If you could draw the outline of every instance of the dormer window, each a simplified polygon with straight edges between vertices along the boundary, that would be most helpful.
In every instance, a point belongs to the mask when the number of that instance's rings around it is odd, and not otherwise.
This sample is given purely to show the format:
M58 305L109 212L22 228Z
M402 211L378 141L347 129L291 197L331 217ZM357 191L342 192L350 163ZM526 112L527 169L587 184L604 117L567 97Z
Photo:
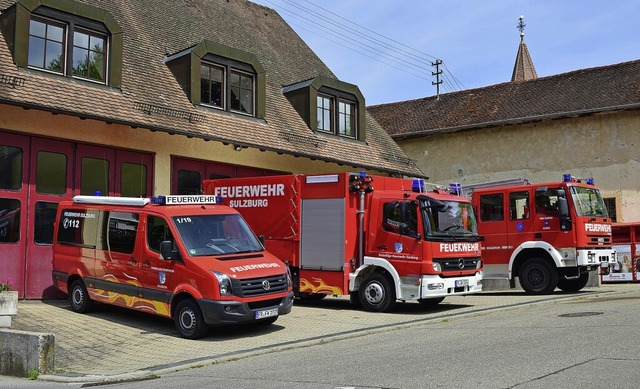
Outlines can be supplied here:
M325 133L347 138L365 140L365 102L363 96L355 85L349 84L333 79L322 77L305 81L283 88L283 93L311 129L320 133Z
M116 21L107 11L84 3L80 7L75 1L39 0L37 1L20 1L0 14L0 28L7 40L10 51L17 66L59 75L65 77L85 80L114 87L120 87L122 79L122 63L123 35L122 30Z
M225 66L203 62L201 66L201 103L205 105L209 105L217 108L250 115L254 114L255 88L254 83L255 76L248 72L239 70L230 66Z
M255 55L236 49L209 41L205 41L197 45L166 58L167 65L193 104L209 107L224 111L260 118L264 118L266 94L266 72Z
M49 71L67 76L85 79L102 83L106 83L106 66L108 62L107 51L107 35L82 28L73 23L64 23L34 16L30 21L28 61L29 67Z

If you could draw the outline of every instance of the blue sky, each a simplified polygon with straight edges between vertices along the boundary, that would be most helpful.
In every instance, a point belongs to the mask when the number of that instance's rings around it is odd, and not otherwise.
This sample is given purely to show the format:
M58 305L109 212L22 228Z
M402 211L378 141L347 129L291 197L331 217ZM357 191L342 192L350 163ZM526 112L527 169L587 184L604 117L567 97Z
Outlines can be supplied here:
M510 81L520 38L517 27L519 16L524 15L526 43L539 78L581 69L640 59L640 1L634 0L438 0L251 0L276 10L341 80L357 85L365 96L367 106L432 96L436 94L433 62L437 59L444 61L441 93L482 87Z

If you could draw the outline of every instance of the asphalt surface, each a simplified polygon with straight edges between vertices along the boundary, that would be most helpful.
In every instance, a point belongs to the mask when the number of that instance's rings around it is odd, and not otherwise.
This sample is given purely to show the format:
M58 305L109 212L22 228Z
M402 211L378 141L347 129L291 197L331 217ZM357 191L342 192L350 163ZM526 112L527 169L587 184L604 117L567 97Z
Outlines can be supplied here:
M448 297L438 307L426 308L415 302L398 303L392 313L373 313L352 308L347 299L330 297L315 303L296 303L291 313L280 317L274 324L267 326L248 326L211 329L205 338L198 340L188 340L179 337L172 320L108 305L97 305L92 313L84 314L73 313L66 300L27 300L19 302L18 314L13 317L11 329L55 334L55 352L54 371L39 375L38 380L72 383L101 383L133 380L162 375L167 373L285 349L301 347L432 321L439 321L463 315L479 315L490 310L515 308L528 304L551 303L588 296L629 293L638 289L638 284L606 284L599 287L586 288L576 294L557 291L553 295L527 296L522 290L490 291L468 296Z

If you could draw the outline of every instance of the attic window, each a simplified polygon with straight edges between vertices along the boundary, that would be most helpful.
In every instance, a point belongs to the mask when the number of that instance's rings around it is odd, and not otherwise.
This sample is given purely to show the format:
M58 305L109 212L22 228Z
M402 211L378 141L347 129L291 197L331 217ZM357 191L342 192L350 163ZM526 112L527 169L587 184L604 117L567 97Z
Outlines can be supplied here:
M80 78L101 83L106 83L106 70L108 61L107 50L107 44L108 38L106 34L82 28L74 23L57 21L34 16L30 21L29 36L28 65L33 68L49 71L70 77Z
M44 0L32 1L20 0L0 14L0 29L5 37L13 59L17 66L55 74L65 77L85 80L118 88L122 85L123 32L119 25L109 12L91 5L74 1Z
M255 75L249 72L240 70L228 65L214 64L203 62L200 67L201 81L201 104L208 105L221 109L254 116L255 97Z
M227 46L206 40L194 46L183 50L165 58L165 62L183 90L193 104L214 108L218 110L264 119L266 102L266 72L255 55Z
M334 79L323 77L319 77L284 87L282 91L292 105L308 125L311 130L336 136L364 141L366 137L365 118L365 101L357 86Z

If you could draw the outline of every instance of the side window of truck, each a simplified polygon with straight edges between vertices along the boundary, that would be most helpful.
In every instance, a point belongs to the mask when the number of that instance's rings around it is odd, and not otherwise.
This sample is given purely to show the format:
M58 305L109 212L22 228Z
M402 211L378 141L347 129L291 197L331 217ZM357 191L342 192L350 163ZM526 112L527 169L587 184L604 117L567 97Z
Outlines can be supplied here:
M503 194L498 194L480 195L480 216L482 221L500 221L504 220L504 209Z
M513 192L509 194L510 220L516 220L529 219L530 215L529 202L529 192L525 191L521 191L517 192Z
M544 215L553 216L559 216L558 205L558 188L545 188L538 188L535 193L536 213Z
M138 228L139 215L135 213L110 211L112 212L108 212L107 246L109 250L127 254L133 253L135 246L136 237Z
M99 229L99 223L101 212L96 210L72 209L64 209L61 213L56 240L58 244L92 248L96 248L97 244L97 232Z
M157 253L161 252L160 251L160 242L168 240L174 242L173 237L169 229L169 227L165 219L155 216L147 216L147 245L149 249Z
M382 229L386 231L403 235L415 236L417 232L417 208L415 204L410 202L402 202L394 201L383 205L383 210Z

